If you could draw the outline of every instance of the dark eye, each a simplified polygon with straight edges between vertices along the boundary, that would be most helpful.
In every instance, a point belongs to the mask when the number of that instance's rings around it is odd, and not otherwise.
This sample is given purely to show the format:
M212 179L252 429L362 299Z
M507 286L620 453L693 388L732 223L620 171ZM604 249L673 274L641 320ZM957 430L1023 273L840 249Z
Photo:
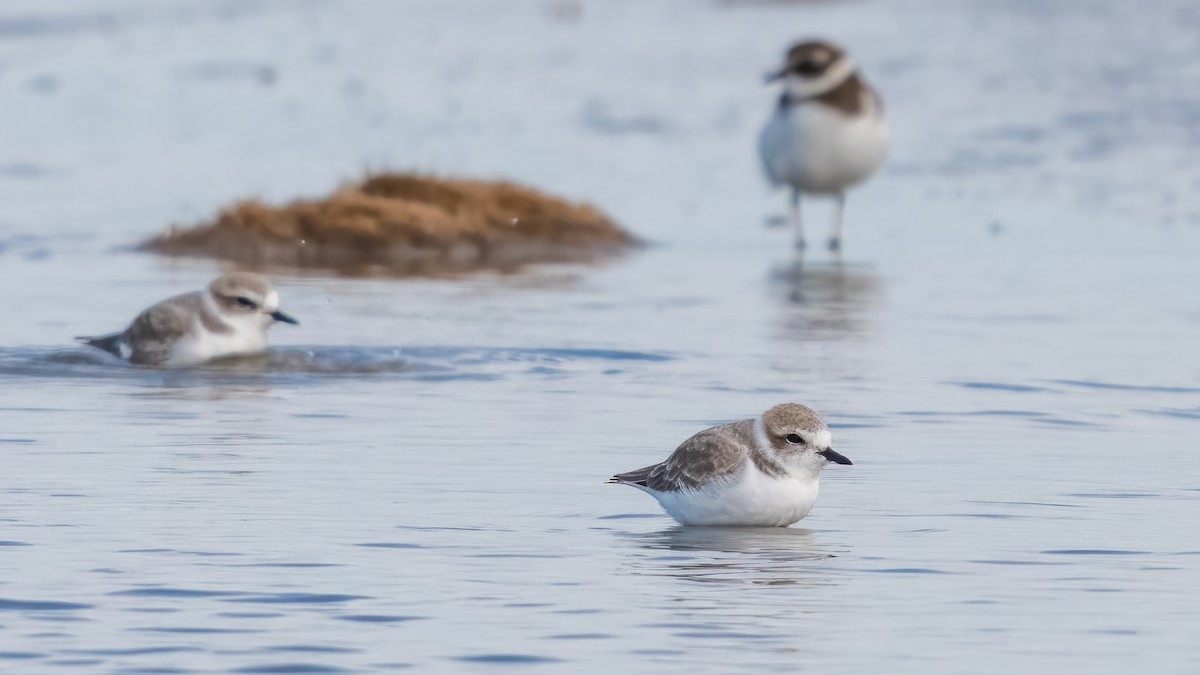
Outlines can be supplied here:
M791 444L803 444L804 440L800 436L796 434L788 434L785 438L786 441Z
M252 300L246 297L237 297L236 302L241 305L250 308L256 308L257 304Z

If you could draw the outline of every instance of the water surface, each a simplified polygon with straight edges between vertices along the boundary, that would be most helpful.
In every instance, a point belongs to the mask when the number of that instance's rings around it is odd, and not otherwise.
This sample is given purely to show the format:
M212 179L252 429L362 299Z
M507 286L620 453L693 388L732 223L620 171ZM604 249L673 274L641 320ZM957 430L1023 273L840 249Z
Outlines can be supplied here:
M1200 476L1200 364L1194 142L1194 9L1185 2L1121 3L854 2L850 3L585 3L579 17L564 3L281 3L37 2L16 0L0 11L0 204L0 454L0 672L662 672L1183 672L1197 670ZM207 283L219 266L131 254L126 247L172 222L191 222L246 194L281 199L322 191L369 165L519 178L600 205L657 245L613 264L438 281L278 276L285 307L304 323L276 327L268 356L178 373L129 368L71 343L72 336L115 330L151 301ZM890 168L851 198L844 260L816 251L796 270L784 232L763 227L783 199L763 191L751 148L771 96L758 79L794 35L829 33L852 45L886 96L897 139ZM836 446L856 464L829 469L813 515L789 530L678 528L642 493L603 482L610 474L659 460L692 432L790 400L808 402L833 422ZM828 210L813 204L808 226L819 235Z

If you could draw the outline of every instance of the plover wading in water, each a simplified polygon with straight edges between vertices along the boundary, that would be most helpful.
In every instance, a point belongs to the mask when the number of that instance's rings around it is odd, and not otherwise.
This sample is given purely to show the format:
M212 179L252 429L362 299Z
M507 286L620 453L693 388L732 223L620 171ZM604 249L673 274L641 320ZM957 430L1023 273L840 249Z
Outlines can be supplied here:
M841 48L825 41L813 40L797 43L788 50L782 67L768 74L768 82L780 82L782 91L775 108L760 134L759 151L765 172L772 185L790 187L790 211L795 231L795 247L801 251L805 244L800 208L801 195L828 195L835 199L834 223L828 243L831 250L838 251L841 246L845 191L863 181L879 168L886 155L889 134L880 97L863 79L854 60Z
M608 482L633 486L653 496L674 519L685 525L766 526L788 526L805 517L813 506L818 494L820 470L828 463L851 465L850 460L833 450L831 432L821 416L803 404L787 403L773 407L757 417L706 429L687 439L664 462L613 476Z
M266 277L254 273L234 272L218 277L204 290L179 295L158 303L140 313L124 331L101 337L79 337L79 341L140 365L174 368L191 366L218 358L257 353L266 349L266 329L277 321L298 324L297 320L280 310L278 293Z

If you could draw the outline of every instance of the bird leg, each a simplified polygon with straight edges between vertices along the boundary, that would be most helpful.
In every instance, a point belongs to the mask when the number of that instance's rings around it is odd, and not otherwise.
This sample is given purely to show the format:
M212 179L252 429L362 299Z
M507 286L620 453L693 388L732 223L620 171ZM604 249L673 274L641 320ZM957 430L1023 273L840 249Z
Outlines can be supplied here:
M800 192L793 189L790 200L791 214L795 231L794 247L797 252L803 252L806 247L804 235L800 204Z
M828 244L830 252L839 252L841 248L843 218L845 203L845 193L838 193L835 198L835 205L834 220L830 238Z

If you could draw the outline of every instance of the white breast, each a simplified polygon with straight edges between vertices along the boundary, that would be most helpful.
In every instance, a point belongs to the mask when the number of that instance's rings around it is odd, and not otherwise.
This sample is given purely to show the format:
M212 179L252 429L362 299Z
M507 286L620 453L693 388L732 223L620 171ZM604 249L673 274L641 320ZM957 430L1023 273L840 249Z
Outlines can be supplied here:
M669 514L681 523L688 525L788 526L806 516L815 502L819 491L819 481L815 476L810 479L802 479L791 476L773 477L763 473L748 459L744 468L730 479L700 490L676 492L650 492Z
M880 167L885 157L888 143L888 128L882 114L870 108L860 115L850 116L820 103L808 102L776 110L763 128L759 141L759 148L765 171L773 184L791 186L804 193L827 194L838 193L864 180Z

